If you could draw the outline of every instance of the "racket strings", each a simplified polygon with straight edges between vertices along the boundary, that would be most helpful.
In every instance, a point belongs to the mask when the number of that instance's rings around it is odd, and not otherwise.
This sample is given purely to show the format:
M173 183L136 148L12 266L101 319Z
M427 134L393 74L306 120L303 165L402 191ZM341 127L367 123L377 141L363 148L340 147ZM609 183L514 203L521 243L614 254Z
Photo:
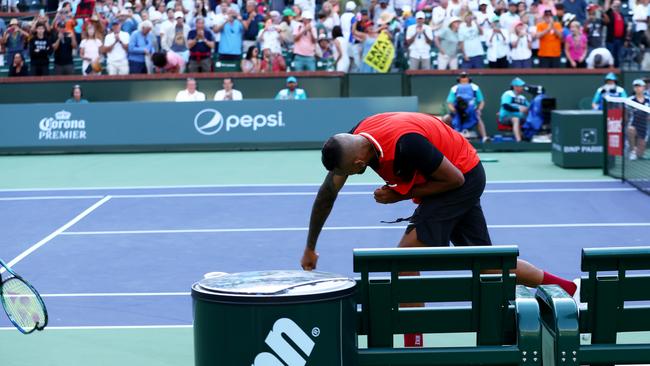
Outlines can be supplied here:
M2 283L2 301L6 312L10 319L19 327L28 332L45 325L46 317L40 298L36 294L33 289L20 279L16 278L11 278Z

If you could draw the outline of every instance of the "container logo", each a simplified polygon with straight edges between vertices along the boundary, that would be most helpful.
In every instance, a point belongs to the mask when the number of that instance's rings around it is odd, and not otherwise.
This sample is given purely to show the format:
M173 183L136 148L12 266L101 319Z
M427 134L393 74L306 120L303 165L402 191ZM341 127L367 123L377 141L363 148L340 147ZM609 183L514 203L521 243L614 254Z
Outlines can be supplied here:
M257 355L254 360L252 366L305 366L308 359L312 352L315 345L314 341L292 320L287 318L281 318L275 322L272 329L266 337L265 342L275 354L264 352ZM293 345L288 342L287 338L293 342ZM318 333L320 336L320 329Z

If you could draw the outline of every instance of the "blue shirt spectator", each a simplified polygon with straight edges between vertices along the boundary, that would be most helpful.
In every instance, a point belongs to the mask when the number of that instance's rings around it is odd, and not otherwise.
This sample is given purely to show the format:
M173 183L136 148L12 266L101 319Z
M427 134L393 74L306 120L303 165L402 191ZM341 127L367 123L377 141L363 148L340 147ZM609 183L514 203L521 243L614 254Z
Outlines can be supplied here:
M236 14L232 11L229 11L229 20L220 27L217 27L216 31L221 33L221 37L218 48L220 59L233 59L237 60L241 58L244 28L242 22L236 18Z
M197 42L190 50L190 57L196 53L207 54L211 54L211 48L204 42ZM204 33L204 39L210 42L214 42L214 37L211 31L205 28ZM188 32L188 41L193 40L197 38L197 30L195 29Z
M470 101L477 105L484 101L484 97L481 90L478 85L474 84L475 83L470 83L469 85L473 93ZM451 103L451 104L455 103L457 95L458 97L459 86L463 84L457 84L451 88L447 98L447 103ZM462 97L466 99L465 94L467 93L463 93Z
M602 110L603 106L604 96L607 95L613 97L617 97L626 98L627 94L625 90L620 86L616 85L617 79L615 74L610 72L606 75L605 79L606 83L602 86L597 89L592 100L592 108L595 110Z
M155 51L155 47L156 41L155 36L151 31L152 27L151 22L145 21L142 25L142 29L133 33L130 38L128 46L128 60L131 61L141 63L145 63L145 55L152 55Z
M130 35L135 31L138 29L138 22L125 10L123 10L120 14L120 20L122 21L122 25L121 30L130 34Z
M586 0L564 0L562 3L564 7L565 13L570 13L575 15L577 19L582 25L586 19L586 12L587 4Z
M523 88L526 84L520 78L515 78L511 84L511 89L503 93L501 97L499 114L499 118L503 121L514 118L524 119L527 114L521 111L521 107L529 108L529 102L523 93Z
M292 76L288 77L286 83L288 87L279 91L275 98L277 100L303 100L307 99L307 94L303 89L297 88L298 83L296 78Z
M259 24L265 22L264 16L256 12L256 7L257 5L255 1L248 0L246 4L246 11L243 17L243 22L245 26L244 40L249 41L256 41L258 35L260 30Z

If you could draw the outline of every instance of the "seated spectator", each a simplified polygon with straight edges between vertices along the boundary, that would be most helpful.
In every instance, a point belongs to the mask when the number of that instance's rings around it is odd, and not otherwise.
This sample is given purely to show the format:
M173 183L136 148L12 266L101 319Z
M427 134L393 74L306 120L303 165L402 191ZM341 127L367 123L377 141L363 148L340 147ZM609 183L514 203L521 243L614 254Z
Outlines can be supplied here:
M234 89L234 84L231 78L225 78L223 81L223 89L216 92L214 98L215 101L227 101L231 100L235 101L244 99L242 93L238 90Z
M508 68L508 54L510 50L510 46L508 40L508 31L502 30L500 22L500 17L495 15L492 19L491 28L486 35L487 53L487 57L490 68Z
M260 67L260 72L282 72L286 71L286 62L282 54L277 54L272 52L270 48L263 48L263 56Z
M128 48L128 56L129 70L130 74L147 74L146 59L152 55L155 51L155 41L154 36L151 32L153 25L149 20L142 22L140 30L133 32L130 38Z
M215 31L221 34L221 37L218 48L220 61L239 61L241 58L243 43L244 26L241 20L241 16L234 10L230 9L228 12L228 20L220 26L218 24L215 28Z
M500 103L499 118L501 123L507 125L511 125L517 142L522 141L522 132L521 127L525 121L529 106L529 102L523 94L525 83L521 78L514 78L511 83L511 88L502 94Z
M608 49L603 47L594 49L590 53L586 60L586 66L591 69L596 68L613 68L615 64L615 61L612 55Z
M89 23L82 32L82 40L79 49L82 60L82 75L96 75L101 73L101 53L100 53L103 43L103 37L100 32L96 31L96 27L94 23ZM99 72L94 71L99 69Z
M129 74L129 65L127 56L128 46L130 38L129 34L121 30L121 23L118 21L114 21L111 25L111 33L107 34L104 40L103 52L107 54L107 71L109 75L125 75Z
M472 83L470 78L467 72L461 72L458 78L458 84L454 85L450 90L446 101L449 113L443 117L443 121L451 126L457 131L463 133L464 136L468 136L467 132L476 126L483 142L485 142L489 139L486 132L485 126L481 117L482 111L485 104L483 95L478 85Z
M464 22L461 23L458 30L458 35L461 49L463 53L463 63L462 65L464 69L479 69L484 67L484 57L485 53L483 47L481 39L483 34L474 17L471 12L467 12L464 16Z
M192 102L205 101L206 99L205 94L197 90L197 85L196 80L192 78L188 78L186 82L186 89L179 91L176 96L175 101L178 102Z
M212 52L215 47L214 37L211 31L205 28L205 22L203 17L197 17L195 21L196 29L189 32L187 46L190 52L188 67L188 72L212 72Z
M77 47L77 42L76 37L73 31L66 30L63 24L59 24L56 41L53 42L52 47L54 54L54 75L72 75L75 73L73 61L73 52Z
M438 32L435 38L435 43L439 51L438 58L438 70L444 70L448 69L453 70L458 69L458 53L460 42L458 33L458 29L461 22L460 18L456 17L451 17L447 26Z
M348 39L344 36L342 31L341 26L334 26L332 31L332 35L333 41L332 41L334 53L335 61L335 67L336 71L347 73L350 69L350 62L349 51L350 45Z
M316 55L318 59L320 67L325 69L328 71L333 71L335 62L334 53L331 43L326 34L319 34L319 37L316 51Z
M163 73L183 73L185 68L185 63L182 57L172 51L163 51L152 54L152 60L154 67L154 72Z
M36 33L29 42L29 46L31 65L31 71L33 76L44 76L49 75L49 59L52 52L52 41L46 32L46 26L42 23L38 23L36 26Z
M647 112L634 108L631 114L629 123L626 130L628 139L627 140L630 144L629 160L643 159L645 154L647 141L648 117ZM650 100L646 95L646 83L640 79L633 80L634 95L630 97L631 100L650 108Z
M67 99L65 103L72 104L87 104L89 100L83 99L83 93L81 88L80 85L74 85L71 92L71 98Z
M416 70L427 70L431 69L431 45L433 42L433 32L430 26L425 24L425 15L423 11L418 11L415 16L416 20L416 24L409 26L406 32L406 45L409 51L409 69Z
M570 34L565 39L565 54L567 58L568 64L567 66L571 68L586 68L586 62L585 62L587 55L588 43L586 35L582 31L579 21L572 21L570 25Z
M603 108L604 97L607 96L625 98L627 97L627 94L623 88L617 85L617 78L614 73L610 72L605 77L605 84L597 89L592 100L592 109L597 110L602 110Z
M256 73L260 71L261 63L259 59L259 51L255 45L248 47L247 53L245 57L241 62L241 71L245 73Z
M161 48L166 51L172 51L181 56L186 64L189 60L189 51L187 38L190 30L190 28L185 22L183 12L177 11L174 14L175 23L165 28L163 36L161 40Z
M317 33L316 29L312 24L313 18L313 14L306 11L302 17L302 22L293 30L294 42L294 46L293 50L294 54L294 71L315 71L316 69L315 55L316 51Z
M297 88L298 84L297 80L294 76L289 76L286 81L287 88L283 89L279 91L275 98L277 100L302 100L307 99L307 94L303 89Z
M550 9L545 10L543 20L537 24L537 30L535 37L540 40L540 44L538 53L539 61L539 66L542 68L558 68L561 66L560 61L561 54L562 30L562 25L558 22L553 20L553 15Z
M29 74L28 66L25 63L22 53L13 53L13 61L10 67L8 75L10 77L17 77L28 76Z
M520 21L514 24L514 30L510 35L510 44L511 48L510 55L512 61L511 68L532 68L532 37L528 32L528 27Z

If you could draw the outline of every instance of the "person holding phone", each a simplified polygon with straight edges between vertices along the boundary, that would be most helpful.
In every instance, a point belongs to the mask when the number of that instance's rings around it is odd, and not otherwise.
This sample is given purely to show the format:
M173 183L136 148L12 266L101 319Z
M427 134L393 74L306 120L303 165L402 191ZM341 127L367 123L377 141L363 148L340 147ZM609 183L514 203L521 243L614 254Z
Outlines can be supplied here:
M54 52L54 75L74 75L73 52L77 47L77 41L74 32L66 27L64 22L60 22L57 26L57 30L56 39L52 45L52 48Z
M6 50L6 57L7 63L12 63L14 59L14 55L17 53L21 53L24 56L26 50L25 45L30 35L20 27L18 19L14 18L10 20L9 27L2 37L1 42Z

